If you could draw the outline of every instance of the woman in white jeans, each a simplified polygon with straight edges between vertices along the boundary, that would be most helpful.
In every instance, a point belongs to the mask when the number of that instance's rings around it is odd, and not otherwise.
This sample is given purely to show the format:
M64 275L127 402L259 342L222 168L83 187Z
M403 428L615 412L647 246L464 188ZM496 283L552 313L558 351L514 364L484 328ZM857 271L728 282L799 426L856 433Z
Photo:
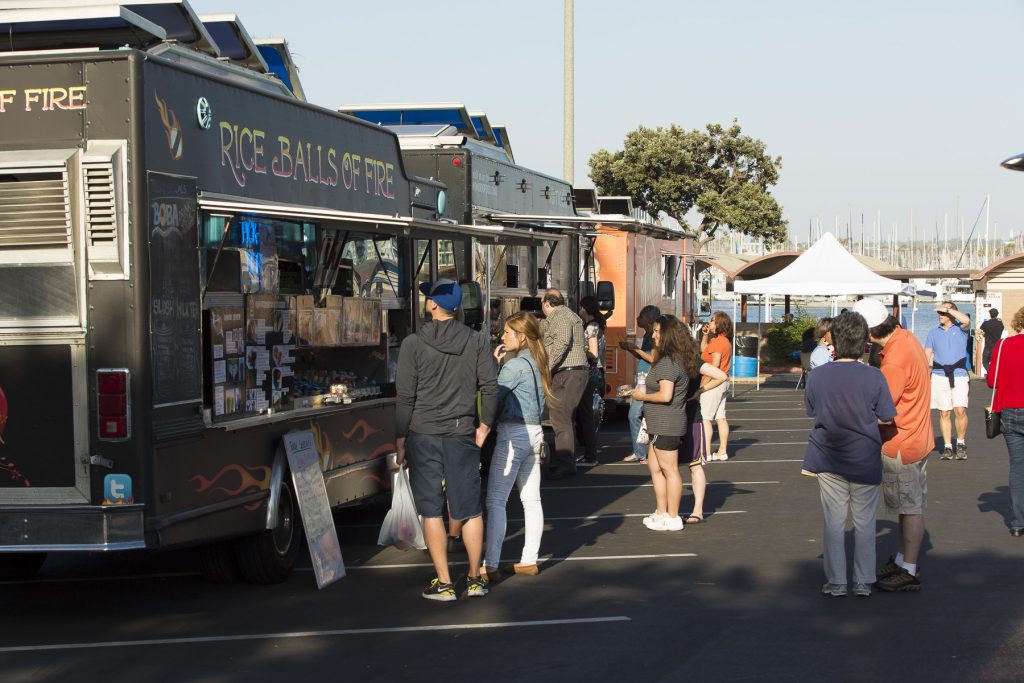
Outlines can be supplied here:
M541 475L540 453L544 437L541 422L546 397L550 396L550 372L538 322L532 314L518 311L506 320L501 343L495 350L494 357L502 366L498 374L499 396L503 403L497 422L495 450L490 465L486 503L487 511L484 564L481 572L489 581L497 578L507 521L506 507L513 485L518 487L525 518L525 540L520 562L502 567L506 573L534 575L539 572L537 563L544 522L540 493Z

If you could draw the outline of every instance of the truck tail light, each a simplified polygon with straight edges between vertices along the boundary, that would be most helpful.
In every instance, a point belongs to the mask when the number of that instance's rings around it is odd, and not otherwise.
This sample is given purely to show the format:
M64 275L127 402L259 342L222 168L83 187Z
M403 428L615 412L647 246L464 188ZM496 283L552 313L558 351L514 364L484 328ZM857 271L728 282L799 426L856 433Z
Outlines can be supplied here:
M130 392L129 371L125 369L101 369L96 372L98 435L100 440L117 441L130 438Z

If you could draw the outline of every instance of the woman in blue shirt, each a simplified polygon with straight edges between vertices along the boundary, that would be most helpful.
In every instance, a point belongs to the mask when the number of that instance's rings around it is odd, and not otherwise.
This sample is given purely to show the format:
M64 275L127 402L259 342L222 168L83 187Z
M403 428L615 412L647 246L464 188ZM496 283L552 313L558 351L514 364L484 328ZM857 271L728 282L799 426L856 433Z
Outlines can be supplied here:
M546 397L550 397L551 379L548 360L537 319L530 313L520 312L510 315L505 322L501 344L495 349L494 357L502 366L498 374L499 396L502 406L497 422L496 443L490 466L486 500L487 510L485 555L482 574L492 580L497 577L507 521L506 506L513 485L518 486L525 519L525 540L520 562L505 568L508 573L534 575L539 572L537 563L544 522L540 493L541 475L540 455L543 441L541 422Z
M820 320L814 331L814 338L817 344L811 354L810 361L810 366L812 370L821 365L832 362L833 358L833 354L831 328L833 319L829 317L825 317Z

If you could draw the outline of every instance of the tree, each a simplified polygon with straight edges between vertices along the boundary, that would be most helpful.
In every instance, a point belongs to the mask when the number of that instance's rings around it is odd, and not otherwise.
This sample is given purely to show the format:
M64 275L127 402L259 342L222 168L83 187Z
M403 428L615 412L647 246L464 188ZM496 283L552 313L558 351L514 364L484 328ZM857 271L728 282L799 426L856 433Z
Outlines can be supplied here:
M697 229L699 250L714 239L720 228L726 227L744 234L764 238L770 245L786 239L786 221L782 218L781 207L769 191L778 181L781 157L769 157L764 142L743 134L735 119L727 130L718 124L707 124L706 131L694 130L687 131L675 125L653 129L642 126L626 135L623 151L600 150L590 157L591 177L600 195L626 195L632 197L636 206L653 216L665 213L687 228L686 216L693 208L702 216Z

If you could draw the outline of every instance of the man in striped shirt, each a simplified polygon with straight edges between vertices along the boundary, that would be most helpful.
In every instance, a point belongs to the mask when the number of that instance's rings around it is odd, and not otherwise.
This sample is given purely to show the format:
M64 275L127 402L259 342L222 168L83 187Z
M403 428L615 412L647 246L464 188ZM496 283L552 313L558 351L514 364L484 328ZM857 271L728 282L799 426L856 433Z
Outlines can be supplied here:
M541 329L552 375L552 400L547 411L555 434L555 448L549 464L548 478L556 480L576 474L575 457L575 434L574 411L589 381L589 366L585 351L582 319L566 306L564 296L556 289L548 289L542 299L542 310L546 318L541 321Z

